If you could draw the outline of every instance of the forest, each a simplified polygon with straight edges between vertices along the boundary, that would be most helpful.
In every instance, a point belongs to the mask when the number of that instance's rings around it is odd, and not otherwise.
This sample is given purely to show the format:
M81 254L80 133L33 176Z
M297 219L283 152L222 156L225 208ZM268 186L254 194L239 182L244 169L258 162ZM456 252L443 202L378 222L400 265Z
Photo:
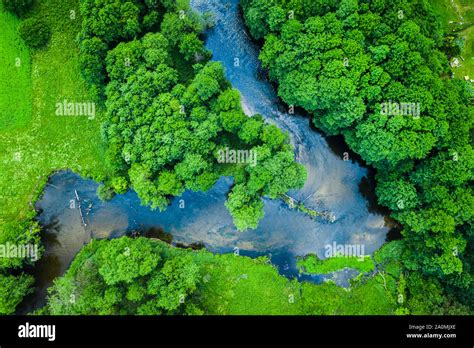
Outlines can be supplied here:
M474 302L474 212L473 89L470 83L451 76L450 59L461 52L454 33L447 29L433 6L426 0L241 0L242 17L254 42L261 47L260 60L284 105L302 110L326 136L340 135L355 154L376 171L376 193L379 204L387 208L400 227L401 235L361 262L337 259L321 260L312 254L297 261L301 273L312 274L330 273L352 263L360 272L347 290L331 282L317 284L284 278L265 256L254 259L175 247L154 239L124 237L110 240L93 240L82 249L63 276L56 278L48 291L47 305L32 314L165 315L242 314L381 314L472 314ZM30 0L1 0L1 13L16 29L9 32L46 67L50 50L71 45L74 79L83 81L75 93L85 95L99 105L97 122L64 126L64 131L43 132L40 139L69 145L55 152L49 145L45 156L55 162L35 166L27 176L29 190L21 191L21 210L0 212L0 242L41 244L40 227L31 208L50 172L68 167L101 183L97 193L105 201L133 189L144 205L162 211L186 191L207 192L221 177L232 177L233 183L225 204L239 232L257 228L264 215L264 199L280 200L285 193L303 187L308 177L304 166L298 163L288 134L259 115L246 116L240 94L228 81L223 67L204 46L205 32L214 25L212 16L201 16L192 10L187 0L67 0L78 7L74 26L66 30L58 16L36 15L45 9ZM0 258L0 314L13 314L25 296L33 292L35 278L25 270L33 265L29 260ZM223 163L219 154L229 148L256 153L256 163ZM79 126L87 140L78 153L70 151ZM52 70L63 63L59 59L43 79L54 86ZM56 41L52 39L64 31L69 37ZM72 16L66 3L60 13ZM32 105L24 105L24 116L31 112ZM33 164L38 155L26 154ZM10 185L5 177L0 188Z
M370 165L377 169L377 194L379 203L389 208L393 216L403 227L403 266L408 273L420 273L430 281L441 282L444 291L471 308L474 302L473 271L473 225L474 201L472 184L474 161L472 130L473 125L472 86L464 81L449 78L450 73L448 60L455 47L428 1L358 1L352 0L330 1L280 1L242 0L245 20L254 39L264 42L260 56L263 66L268 69L270 78L278 84L278 95L288 104L303 108L311 115L315 125L327 134L342 134L348 145ZM383 103L420 103L419 114L402 114L399 106L389 113L382 111ZM417 287L408 286L408 291L415 294Z

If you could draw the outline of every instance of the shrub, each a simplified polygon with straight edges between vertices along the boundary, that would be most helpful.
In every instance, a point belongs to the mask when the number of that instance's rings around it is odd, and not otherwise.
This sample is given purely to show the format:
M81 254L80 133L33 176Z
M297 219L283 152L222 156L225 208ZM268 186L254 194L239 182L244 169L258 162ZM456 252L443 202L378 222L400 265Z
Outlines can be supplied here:
M20 35L27 45L33 48L39 48L45 46L48 42L51 36L51 31L48 25L43 21L39 19L35 18L30 18L21 22L18 30Z
M32 5L34 1L35 0L1 0L3 5L4 9L15 14L19 17L22 17L29 10Z
M115 194L112 188L108 186L102 185L98 187L97 192L98 197L103 201L107 201L111 200L114 196Z

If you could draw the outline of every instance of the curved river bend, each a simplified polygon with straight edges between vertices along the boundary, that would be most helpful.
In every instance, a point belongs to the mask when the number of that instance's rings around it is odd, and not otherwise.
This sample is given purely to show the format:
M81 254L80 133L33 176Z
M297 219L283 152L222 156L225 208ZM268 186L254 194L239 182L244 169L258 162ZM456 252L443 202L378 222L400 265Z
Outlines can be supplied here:
M324 257L325 244L364 244L366 254L372 253L382 245L389 229L385 224L383 215L368 210L369 203L361 194L359 188L362 179L367 176L367 170L354 161L345 161L331 149L324 137L310 128L309 119L281 112L281 106L272 86L262 75L258 59L258 49L249 38L239 14L238 0L191 0L192 7L199 12L212 12L217 23L207 34L206 45L213 53L213 60L221 61L225 68L227 77L235 88L241 92L244 110L248 115L258 113L290 134L298 161L304 165L308 172L308 179L303 189L289 194L299 200L304 200L306 206L319 211L328 211L335 215L336 220L332 223L319 219L313 219L301 212L289 209L282 201L265 199L265 216L256 230L239 232L234 228L231 218L224 205L232 180L222 177L208 193L185 192L182 196L174 199L168 209L161 213L140 205L140 201L133 191L117 196L109 202L101 202L96 195L97 183L69 172L60 172L52 176L36 206L40 212L38 219L45 228L44 237L47 252L34 269L37 280L37 292L25 307L37 307L44 303L46 289L55 277L64 273L77 252L92 238L108 238L121 236L134 229L160 228L174 236L172 241L186 244L202 243L213 252L234 252L237 247L242 255L256 256L267 254L283 274L290 276L297 275L295 256L311 253ZM346 271L331 275L341 285L347 284L348 277L354 275ZM87 226L83 226L76 197L76 192L80 199L82 215ZM325 277L315 276L312 281L320 281Z

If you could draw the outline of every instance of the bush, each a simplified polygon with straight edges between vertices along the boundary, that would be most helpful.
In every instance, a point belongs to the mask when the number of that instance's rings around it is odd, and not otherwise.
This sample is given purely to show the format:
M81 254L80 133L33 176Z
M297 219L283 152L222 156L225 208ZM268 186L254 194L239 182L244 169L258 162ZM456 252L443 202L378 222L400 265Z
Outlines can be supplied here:
M3 5L4 9L17 15L18 17L22 17L31 7L34 1L35 0L1 0Z
M107 201L111 200L114 196L115 195L114 191L111 187L104 185L102 185L98 187L97 192L97 196L103 201Z
M39 19L34 18L30 18L21 22L18 30L20 35L27 45L33 48L39 48L45 46L48 42L51 36L51 31L48 25L43 21Z
M0 315L11 314L15 312L17 306L22 300L24 296L32 292L32 287L34 283L34 278L30 275L22 274L18 276L9 275L5 275L0 272Z
M106 44L97 37L92 38L83 40L80 47L80 65L82 73L84 77L89 83L98 85L102 85L106 79L104 63L108 48Z

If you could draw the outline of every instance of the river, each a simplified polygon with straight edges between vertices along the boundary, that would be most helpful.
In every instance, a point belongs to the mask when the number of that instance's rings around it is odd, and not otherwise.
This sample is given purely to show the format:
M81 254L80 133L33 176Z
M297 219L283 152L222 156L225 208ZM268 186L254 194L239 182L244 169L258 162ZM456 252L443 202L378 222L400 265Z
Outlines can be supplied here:
M250 256L269 255L273 264L287 277L298 276L296 265L296 256L312 253L324 257L325 245L340 244L359 244L364 246L366 254L371 254L383 244L389 229L384 217L362 193L361 187L366 186L368 171L354 159L344 160L340 141L328 141L319 133L311 129L308 117L288 114L278 98L272 86L262 72L258 59L258 49L251 40L239 15L238 0L191 0L192 7L199 12L210 12L214 14L216 25L206 33L206 45L213 53L213 60L223 62L228 80L241 92L243 108L247 114L259 113L266 119L290 134L297 160L305 166L308 172L308 180L301 190L290 192L291 196L304 202L308 208L333 213L336 219L333 224L323 219L313 219L301 212L291 209L282 201L265 199L265 216L256 230L241 232L236 230L224 204L233 179L222 177L208 193L185 192L181 197L175 198L165 212L153 211L141 205L136 193L131 191L123 195L118 195L108 202L101 202L96 195L97 183L67 171L58 172L51 177L40 200L36 204L39 222L44 226L43 239L47 251L32 271L37 279L37 291L26 299L19 312L25 312L44 305L46 290L54 278L64 273L77 252L93 238L112 238L121 236L133 230L146 230L153 228L171 233L174 243L203 243L208 250L221 253L234 252ZM344 287L354 272L342 271L329 276L313 276L310 280L319 282L329 277ZM82 217L87 226L83 226L79 208L80 201Z

